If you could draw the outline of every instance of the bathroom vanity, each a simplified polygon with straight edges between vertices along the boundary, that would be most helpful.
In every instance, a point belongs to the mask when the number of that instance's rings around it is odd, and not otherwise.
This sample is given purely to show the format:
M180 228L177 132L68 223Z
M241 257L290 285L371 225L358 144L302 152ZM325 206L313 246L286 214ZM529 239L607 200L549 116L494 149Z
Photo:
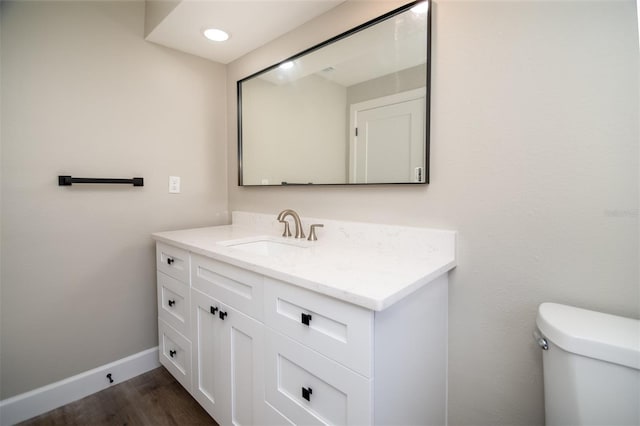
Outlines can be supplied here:
M446 424L447 326L447 272L455 267L455 232L449 231L302 218L306 233L311 224L321 223L317 241L280 236L284 230L274 215L233 212L233 225L156 233L160 361L220 425L306 424L368 425L373 424Z

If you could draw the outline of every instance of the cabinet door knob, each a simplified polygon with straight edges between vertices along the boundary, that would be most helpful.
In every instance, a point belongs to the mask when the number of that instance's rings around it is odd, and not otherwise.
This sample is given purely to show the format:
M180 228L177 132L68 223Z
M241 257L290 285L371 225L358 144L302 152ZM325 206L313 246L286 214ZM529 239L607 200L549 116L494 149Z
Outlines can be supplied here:
M168 300L168 304L170 307L174 305L175 305L175 300Z
M210 313L214 315L215 315L218 310L218 308L213 306L210 306Z
M169 353L171 358L173 358L176 354L177 353L176 350L170 350Z
M223 311L220 311L219 314L219 318L222 320L224 320L227 315L227 312Z
M174 263L174 259L172 258L167 258L167 264L170 265L173 263Z
M310 395L312 394L312 390L310 387L306 388L302 387L302 396L305 400L310 401Z
M301 320L302 324L309 326L310 321L312 320L312 316L311 314L301 313Z

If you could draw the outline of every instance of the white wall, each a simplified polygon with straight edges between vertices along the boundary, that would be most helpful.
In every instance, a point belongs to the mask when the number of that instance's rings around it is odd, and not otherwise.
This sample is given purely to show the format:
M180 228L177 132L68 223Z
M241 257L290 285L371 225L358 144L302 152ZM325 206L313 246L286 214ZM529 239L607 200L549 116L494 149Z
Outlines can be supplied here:
M99 366L157 345L154 245L149 233L162 230L227 223L225 96L225 66L144 42L144 1L111 2L19 2L3 1L1 26L2 52L1 88L2 94L2 217L1 398L5 398ZM144 177L146 186L56 186L59 173L85 177ZM182 194L167 194L168 175L182 176Z
M284 208L293 208L305 216L448 228L459 231L459 264L450 279L449 424L454 425L527 425L544 423L541 355L531 336L538 304L547 300L636 317L640 316L638 228L639 187L638 116L638 36L634 1L439 1L433 5L431 184L424 186L237 188L235 178L235 81L393 7L389 2L349 2L228 66L229 186L230 208L275 214Z

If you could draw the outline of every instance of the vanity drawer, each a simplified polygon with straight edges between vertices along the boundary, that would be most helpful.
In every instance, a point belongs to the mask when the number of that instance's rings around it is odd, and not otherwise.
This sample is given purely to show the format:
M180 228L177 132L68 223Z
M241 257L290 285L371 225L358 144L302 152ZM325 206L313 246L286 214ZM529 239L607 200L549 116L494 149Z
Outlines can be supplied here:
M263 276L229 264L198 255L192 255L192 286L204 293L209 295L255 319L262 320L263 316Z
M156 246L156 255L157 269L162 272L185 283L189 283L189 274L190 270L189 265L189 252L185 250L162 243L158 242Z
M304 425L363 425L372 424L372 381L352 371L306 347L272 330L268 330L266 335L265 368L265 395L267 402L289 419L295 424Z
M335 360L342 364L367 377L372 377L373 323L373 312L364 308L269 278L265 278L264 296L265 306L265 324Z
M158 313L159 317L185 336L189 336L190 312L190 294L188 284L179 281L161 272L157 272L158 302Z
M159 352L160 363L165 366L170 373L191 393L191 342L161 319L159 319Z

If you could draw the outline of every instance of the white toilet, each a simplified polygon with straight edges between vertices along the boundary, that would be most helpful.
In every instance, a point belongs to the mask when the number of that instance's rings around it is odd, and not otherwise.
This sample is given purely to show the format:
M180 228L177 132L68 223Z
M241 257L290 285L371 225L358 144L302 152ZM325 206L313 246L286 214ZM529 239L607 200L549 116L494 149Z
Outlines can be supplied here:
M547 426L562 425L599 425L603 426L626 425L640 425L640 321L554 303L542 303L538 309L537 326L542 336L536 336L543 351L545 414Z

